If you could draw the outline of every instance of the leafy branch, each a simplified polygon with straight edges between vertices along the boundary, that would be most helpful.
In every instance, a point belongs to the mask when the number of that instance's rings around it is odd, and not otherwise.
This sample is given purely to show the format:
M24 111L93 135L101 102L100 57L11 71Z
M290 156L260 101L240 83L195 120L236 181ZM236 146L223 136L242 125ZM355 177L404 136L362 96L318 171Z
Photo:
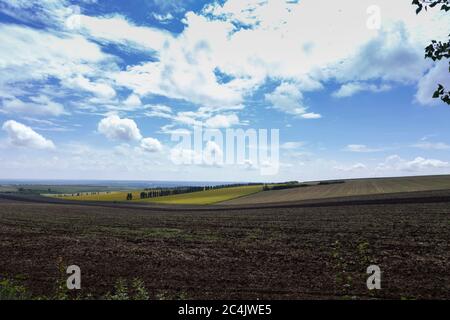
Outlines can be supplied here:
M438 5L441 4L441 10L445 11L449 11L450 9L450 0L413 0L412 4L417 6L416 13L417 14L421 12L423 10L427 11L428 8L433 8Z
M432 40L431 44L425 48L425 58L435 61L446 59L450 59L450 34L447 42ZM412 4L417 6L416 13L417 15L423 10L427 11L428 8L433 8L441 4L441 10L446 12L450 10L450 0L413 0ZM444 88L443 84L438 84L438 87L434 93L432 98L440 98L444 102L450 105L450 91ZM449 73L450 71L450 61L449 63Z

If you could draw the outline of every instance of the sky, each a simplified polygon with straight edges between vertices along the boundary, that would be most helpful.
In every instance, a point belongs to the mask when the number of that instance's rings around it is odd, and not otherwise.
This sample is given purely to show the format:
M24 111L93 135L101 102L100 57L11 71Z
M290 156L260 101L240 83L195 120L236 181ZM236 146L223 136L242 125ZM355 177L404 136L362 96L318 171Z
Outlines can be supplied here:
M410 0L347 0L337 1L315 0L224 0L220 1L168 0L79 0L0 0L0 179L75 179L213 181L276 181L443 174L450 174L450 107L439 100L430 98L439 82L449 87L448 61L434 62L424 58L424 49L432 39L446 40L450 29L450 18L436 9L416 15ZM205 141L203 151L179 145L173 135L190 133L198 126L210 131L243 130L279 130L279 159L276 172L270 175L261 174L264 161L246 161L242 163L180 163L176 158L204 158L207 151L222 156L229 142ZM259 142L247 148L263 148Z

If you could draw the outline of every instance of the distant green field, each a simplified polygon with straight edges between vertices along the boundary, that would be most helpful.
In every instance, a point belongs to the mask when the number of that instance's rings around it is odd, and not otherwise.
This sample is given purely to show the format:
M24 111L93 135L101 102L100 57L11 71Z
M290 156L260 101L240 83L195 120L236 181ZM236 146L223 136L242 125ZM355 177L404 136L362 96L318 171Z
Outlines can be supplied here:
M240 197L249 195L257 192L262 191L262 185L253 185L251 186L246 186L225 188L181 194L144 199L140 199L140 193L144 190L138 190L119 192L98 192L94 194L88 193L81 193L78 195L46 195L53 197L67 200L90 201L105 201L109 202L118 201L126 201L128 192L133 194L133 198L132 202L146 202L166 204L196 204L201 205L208 204L212 204L233 199Z
M88 194L94 192L104 192L109 191L111 192L116 191L123 190L123 188L104 186L82 185L46 185L34 184L36 185L28 184L19 184L15 185L0 185L0 192L17 192L26 193L41 194L56 195L60 194L69 196L70 195L80 193L82 192Z
M144 202L148 202L166 204L185 204L200 205L213 204L229 200L234 199L256 193L262 191L262 185L250 186L234 187L203 191L183 194L160 197L142 200Z
M1 185L0 188L0 192L15 192L19 189L17 187L5 185Z
M140 193L144 190L134 190L132 191L122 191L100 192L94 192L94 195L90 192L86 193L79 193L79 195L75 194L72 196L71 194L59 195L55 195L51 194L45 196L49 196L57 198L61 198L67 200L91 201L126 201L128 192L133 194L133 199L138 200L140 196Z

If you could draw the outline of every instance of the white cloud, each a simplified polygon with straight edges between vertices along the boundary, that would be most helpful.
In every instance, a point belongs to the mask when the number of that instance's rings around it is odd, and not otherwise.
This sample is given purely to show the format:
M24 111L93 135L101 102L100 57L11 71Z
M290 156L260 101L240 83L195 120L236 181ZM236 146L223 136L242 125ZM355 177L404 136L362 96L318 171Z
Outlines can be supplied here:
M431 142L423 141L425 142L420 142L416 144L413 145L414 147L429 150L446 150L450 149L450 145L442 142Z
M146 105L145 107L147 111L145 113L146 116L151 117L167 118L169 119L173 117L171 107L164 105Z
M214 72L215 67L213 63L210 51L206 42L191 42L173 41L160 51L160 60L155 62L149 62L139 65L128 67L127 70L116 73L112 76L118 85L128 88L143 96L151 94L158 94L177 99L183 99L197 104L209 106L220 105L226 107L233 107L243 102L244 89L250 86L249 81L234 80L226 84L219 84Z
M333 72L335 77L341 82L358 81L366 81L379 79L386 82L393 81L400 83L415 83L422 75L429 64L423 57L423 44L413 40L412 30L408 30L404 24L398 22L389 26L383 23L383 27L376 37L372 37L369 41L360 44L359 48L354 46L355 51L341 64L335 66ZM380 88L369 86L369 89L380 91Z
M321 117L319 114L307 112L307 107L303 106L303 94L295 84L289 83L282 83L271 93L266 94L265 97L266 100L272 103L273 108L291 115L302 117L306 119L316 119Z
M99 121L98 128L98 132L104 135L109 139L114 140L121 140L125 141L140 140L143 138L134 120L125 118L123 119L116 115L111 115Z
M111 99L115 97L116 93L114 89L109 85L105 83L97 82L93 82L87 78L81 75L76 76L76 77L66 80L66 85L70 87L75 88L81 89L92 93L100 98L107 99Z
M306 114L302 114L301 117L305 119L318 119L322 118L322 115L317 113L304 113Z
M209 128L229 128L235 125L239 124L239 119L237 115L233 114L223 115L219 114L214 116L210 118L205 121L205 126Z
M159 140L158 140L154 138L143 138L140 143L140 147L145 151L150 152L157 152L162 150L162 145Z
M153 106L154 110L147 112L147 115L152 116L156 116L169 118L173 120L174 124L187 126L192 127L196 126L198 127L215 128L213 129L228 128L240 124L239 118L236 114L232 113L226 114L216 114L208 108L200 108L196 111L185 111L176 113L175 115L170 113L171 109L164 109L168 107L162 106Z
M379 148L372 148L365 146L367 145L353 144L349 144L351 145L347 145L344 149L346 151L353 152L366 153L383 151L383 149Z
M186 136L192 134L192 133L190 130L182 128L173 128L176 126L173 124L168 124L170 125L165 125L161 127L160 133L169 134L169 135Z
M189 126L201 126L203 125L202 121L198 119L198 114L194 112L188 111L184 112L178 112L173 118L174 121L181 124Z
M417 157L412 160L406 160L397 155L390 156L383 162L378 165L377 170L391 170L402 171L423 172L429 171L436 172L432 169L445 169L450 168L450 164L449 162L436 159L428 159L421 157Z
M111 85L112 81L105 78L108 72L118 68L114 57L108 54L103 53L99 45L86 39L82 36L53 29L33 29L28 27L11 24L0 24L0 87L14 87L18 91L22 91L20 95L15 93L15 97L23 102L31 90L35 96L47 96L50 100L56 97L71 95L74 100L70 101L75 107L95 110L95 104L103 104L117 95ZM41 106L26 104L29 106L22 104L21 109L29 108L31 110L45 110L46 114L60 115L64 112L61 106L54 103L32 102ZM82 102L84 92L93 93L96 99L86 102ZM12 101L16 108L21 103L18 101Z
M217 57L225 54L214 51L220 48L213 48L214 42L225 40L231 25L225 22L217 21L210 21L204 17L189 12L185 18L187 26L182 34L175 38L168 37L164 47L158 53L159 61L144 63L140 65L130 67L126 70L115 74L114 78L118 84L129 88L142 95L150 94L161 94L172 98L183 99L202 105L209 106L233 107L242 103L244 94L257 85L262 79L257 79L241 76L231 76L231 81L222 84L214 72L218 69Z
M41 135L36 132L31 128L25 125L20 123L13 120L8 120L3 124L2 129L7 132L8 136L9 143L14 146L20 147L24 147L40 149L53 149L56 147L52 141L45 138Z
M38 80L45 80L52 76L62 80L69 78L77 74L94 74L100 64L108 62L111 58L100 50L99 46L78 35L71 35L54 33L11 24L0 24L0 67L1 73L0 82L13 83L21 81Z
M443 103L440 99L436 99L432 98L433 94L437 88L438 84L442 84L446 89L450 88L449 65L448 60L444 60L436 63L436 65L428 71L428 73L423 76L418 83L417 87L418 87L416 95L415 100L422 105L437 105Z
M344 80L364 80L372 78L382 78L401 81L417 79L424 67L419 61L423 61L423 47L430 38L430 33L445 35L445 16L435 19L432 14L416 16L410 3L403 1L392 2L384 0L342 1L337 2L321 1L304 1L288 4L284 1L230 0L220 4L212 4L206 11L211 15L235 25L239 23L251 27L243 29L232 27L233 32L229 37L229 41L220 43L222 51L229 57L221 57L225 62L219 65L225 72L234 74L241 70L255 74L259 72L275 78L296 79L305 75L315 75L315 79L334 77ZM366 23L368 16L365 10L371 5L378 5L382 13L382 31L368 30ZM240 50L231 50L230 46ZM321 76L317 69L323 71Z
M134 94L130 94L124 102L124 104L125 106L133 108L141 106L142 103L141 100L138 95Z
M64 23L64 19L73 13L69 3L65 0L0 0L0 7L3 13L13 17L20 21L35 22L37 21L41 23L52 25L61 25ZM32 10L34 14L29 14L28 10Z
M167 40L172 37L169 33L162 30L149 27L137 26L122 16L118 15L110 17L93 17L84 15L80 15L81 31L89 37L104 41L117 43L128 47L132 47L136 49L160 51Z
M152 16L161 23L168 23L174 19L173 15L170 12L163 15L164 14L161 14L153 13Z
M17 98L10 99L6 99L2 101L2 106L0 107L0 111L10 114L40 115L55 116L59 116L68 114L64 108L62 104L52 101L49 97L42 95L30 97L29 102L25 102Z
M300 104L303 99L303 95L300 91L294 84L286 83L282 83L271 93L265 95L266 100L272 103L274 109L293 115L301 115L306 113L306 108Z
M449 162L433 159L426 159L422 157L418 157L411 161L407 161L405 164L405 169L408 170L419 170L429 168L446 168L450 167L450 163Z
M305 145L305 143L303 142L284 142L280 147L281 149L290 150L294 150L299 148Z
M361 92L367 91L376 93L381 92L387 91L391 89L391 86L387 85L383 85L377 86L377 85L359 82L351 82L349 83L343 84L338 90L333 93L333 96L338 98L349 97Z

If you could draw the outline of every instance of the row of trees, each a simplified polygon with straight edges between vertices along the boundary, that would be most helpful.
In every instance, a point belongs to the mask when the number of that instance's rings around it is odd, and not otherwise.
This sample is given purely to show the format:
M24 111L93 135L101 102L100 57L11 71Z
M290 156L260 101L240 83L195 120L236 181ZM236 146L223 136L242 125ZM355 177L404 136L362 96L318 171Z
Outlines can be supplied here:
M156 188L147 188L139 194L140 199L156 198L157 197L173 195L189 193L203 191L234 187L254 185L258 185L258 183L248 183L242 184L228 184L209 186L191 186L168 188L162 188L164 189ZM133 194L128 192L126 200L133 200Z
M140 199L154 198L157 197L187 193L201 191L205 189L202 187L188 187L186 188L180 188L158 189L145 189L148 191L144 191L140 193Z

